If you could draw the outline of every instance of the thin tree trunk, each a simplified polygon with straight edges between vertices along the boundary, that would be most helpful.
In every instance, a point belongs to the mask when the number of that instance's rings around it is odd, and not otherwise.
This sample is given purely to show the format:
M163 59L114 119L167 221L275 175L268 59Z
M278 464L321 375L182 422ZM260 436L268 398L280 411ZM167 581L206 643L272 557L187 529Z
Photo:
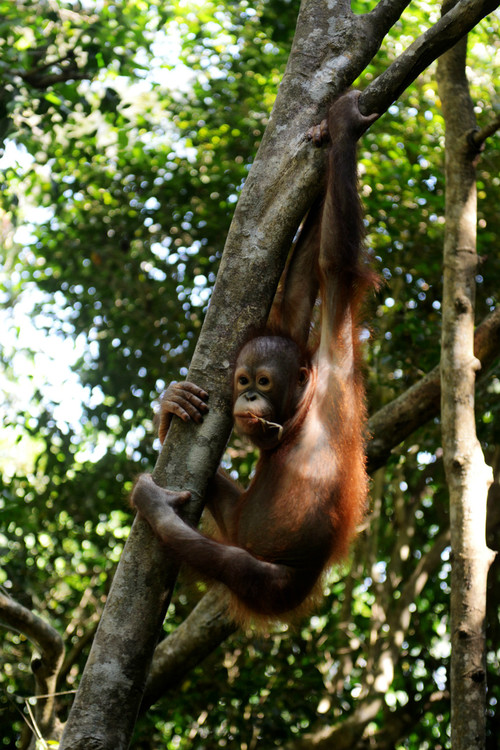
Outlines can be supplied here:
M485 663L485 626L487 573L493 555L486 546L485 535L487 493L491 480L491 469L486 465L476 434L474 408L475 379L479 364L473 353L475 278L477 262L476 245L476 197L475 164L478 152L470 146L468 136L475 127L475 119L465 71L467 43L465 38L438 61L438 83L446 127L446 229L444 245L444 274L441 379L441 407L444 462L449 491L452 557L451 590L451 729L453 750L481 750L485 745L486 672ZM455 2L449 2L442 7L444 12Z

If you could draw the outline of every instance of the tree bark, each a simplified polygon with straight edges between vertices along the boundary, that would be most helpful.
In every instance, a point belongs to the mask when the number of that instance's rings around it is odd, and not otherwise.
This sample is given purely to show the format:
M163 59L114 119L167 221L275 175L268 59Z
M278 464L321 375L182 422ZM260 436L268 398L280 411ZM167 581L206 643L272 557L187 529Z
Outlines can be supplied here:
M355 17L347 0L303 0L291 54L268 126L234 214L212 298L188 377L210 392L210 413L201 426L183 425L174 420L153 475L156 482L175 490L189 490L193 496L185 515L189 522L196 523L202 508L206 483L216 470L231 428L231 362L250 331L265 324L284 262L297 227L321 185L324 154L312 148L305 138L306 131L324 117L329 102L361 74L408 2L404 0L383 0L372 13ZM145 522L136 518L116 573L104 612L60 746L62 749L120 750L129 744L154 649L178 570ZM491 0L460 0L453 34L465 33L497 4ZM389 81L379 114L396 98L398 86L413 80L407 66ZM454 42L444 28L433 36L433 55L439 54ZM416 76L430 60L420 52L412 57ZM361 106L368 106L363 96Z
M470 147L468 139L476 124L465 71L467 43L465 38L438 61L438 85L446 126L446 187L442 345L441 364L441 410L444 465L449 489L452 557L451 588L451 737L453 750L480 750L485 747L486 686L485 639L486 591L487 574L492 557L485 540L487 492L492 479L491 469L486 466L475 428L474 401L475 381L479 363L473 352L476 252L476 196L475 163L478 153ZM445 1L444 11L451 5Z

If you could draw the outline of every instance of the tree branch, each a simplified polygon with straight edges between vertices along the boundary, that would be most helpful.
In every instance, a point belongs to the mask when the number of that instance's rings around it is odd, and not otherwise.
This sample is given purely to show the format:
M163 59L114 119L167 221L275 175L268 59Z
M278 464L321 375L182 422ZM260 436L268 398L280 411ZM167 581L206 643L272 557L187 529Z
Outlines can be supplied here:
M365 115L375 112L384 112L429 65L470 31L480 20L498 7L498 0L461 0L433 26L424 33L404 52L376 79L365 89L359 101L361 110Z
M64 648L64 643L58 632L50 625L26 608L4 593L0 592L0 623L6 627L21 633L31 641L43 655L44 659L47 663L47 668L54 672L59 667Z
M492 119L492 121L480 129L474 130L471 135L471 140L476 148L477 151L479 151L481 147L487 139L496 133L500 128L500 113Z

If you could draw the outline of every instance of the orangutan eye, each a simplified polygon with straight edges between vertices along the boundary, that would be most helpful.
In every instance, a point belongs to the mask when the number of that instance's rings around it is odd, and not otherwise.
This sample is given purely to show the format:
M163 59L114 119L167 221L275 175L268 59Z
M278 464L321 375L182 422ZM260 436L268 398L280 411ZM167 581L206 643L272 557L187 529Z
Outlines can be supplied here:
M238 384L242 386L248 385L249 381L249 379L244 375L240 375L238 378Z
M270 379L266 376L261 376L258 381L259 386L266 387L270 385Z

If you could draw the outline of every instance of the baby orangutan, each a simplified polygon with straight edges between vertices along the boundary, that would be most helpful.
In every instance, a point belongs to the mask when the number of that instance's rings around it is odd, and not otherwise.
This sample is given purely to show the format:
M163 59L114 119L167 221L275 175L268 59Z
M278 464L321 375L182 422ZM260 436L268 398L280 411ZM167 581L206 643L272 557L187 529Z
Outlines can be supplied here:
M249 613L283 620L310 598L325 568L345 554L364 509L367 490L363 444L364 404L358 359L359 337L357 315L363 295L374 282L362 249L363 225L357 186L356 141L377 116L363 117L358 108L359 92L350 92L333 103L327 121L310 133L317 146L330 136L328 180L323 198L309 212L287 268L270 317L268 333L246 342L238 356L234 370L233 412L236 429L261 450L253 480L245 491L219 470L209 492L207 505L218 527L217 540L203 535L180 519L177 511L190 495L161 489L146 474L139 478L131 500L175 557L223 584L233 593L235 616L242 621ZM199 423L207 410L207 393L191 382L171 384L162 400L160 438L164 440L172 415ZM311 320L318 293L321 301L319 330L314 337Z

